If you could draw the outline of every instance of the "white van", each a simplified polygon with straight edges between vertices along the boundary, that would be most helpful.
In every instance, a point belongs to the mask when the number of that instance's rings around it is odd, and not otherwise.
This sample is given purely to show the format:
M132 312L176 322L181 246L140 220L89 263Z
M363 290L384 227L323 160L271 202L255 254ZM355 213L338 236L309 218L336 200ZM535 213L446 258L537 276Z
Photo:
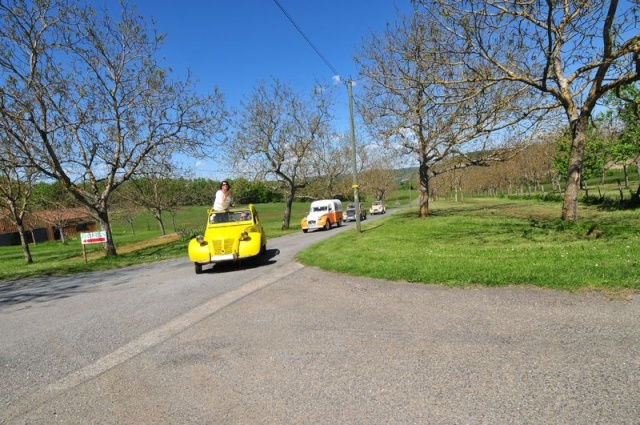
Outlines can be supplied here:
M328 200L318 200L311 203L310 210L307 216L301 220L301 228L305 234L308 230L323 229L328 230L334 225L341 226L343 222L343 214L341 201L337 199L330 199Z

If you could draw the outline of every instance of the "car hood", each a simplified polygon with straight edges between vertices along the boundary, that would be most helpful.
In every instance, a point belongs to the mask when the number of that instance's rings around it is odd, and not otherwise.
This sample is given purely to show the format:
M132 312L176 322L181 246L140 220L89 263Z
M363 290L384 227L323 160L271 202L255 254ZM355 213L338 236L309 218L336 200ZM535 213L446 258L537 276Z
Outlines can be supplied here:
M224 223L223 225L215 226L211 226L206 229L204 237L207 241L222 239L233 239L238 238L243 231L250 233L256 231L256 227L252 224L248 225L245 223Z
M327 214L327 212L311 212L306 216L307 221L313 220L317 220L316 221L321 217Z

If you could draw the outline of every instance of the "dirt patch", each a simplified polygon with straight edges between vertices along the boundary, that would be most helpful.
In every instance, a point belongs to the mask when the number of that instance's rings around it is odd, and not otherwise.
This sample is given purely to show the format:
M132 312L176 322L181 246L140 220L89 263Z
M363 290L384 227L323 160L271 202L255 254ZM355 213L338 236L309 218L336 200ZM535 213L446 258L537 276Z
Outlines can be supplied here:
M142 249L154 246L162 245L176 241L180 238L180 235L176 233L169 234L160 236L150 239L124 245L117 248L118 253L124 253L133 252Z
M181 237L178 233L172 233L141 241L117 246L117 253L122 254L134 252L143 249L150 247L163 245L169 243L176 241ZM104 251L102 250L87 254L87 258L93 259L95 258L104 257Z

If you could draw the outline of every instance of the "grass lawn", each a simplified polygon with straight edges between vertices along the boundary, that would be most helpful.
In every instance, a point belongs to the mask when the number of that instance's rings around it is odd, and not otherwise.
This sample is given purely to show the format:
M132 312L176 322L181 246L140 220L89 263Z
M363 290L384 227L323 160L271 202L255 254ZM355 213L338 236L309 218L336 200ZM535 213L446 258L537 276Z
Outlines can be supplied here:
M418 218L415 210L409 209L372 223L363 222L362 233L350 230L318 244L300 253L298 258L302 263L341 273L399 281L430 283L457 286L481 284L490 286L529 285L566 290L629 290L636 291L640 289L640 214L636 211L603 212L594 207L582 207L579 212L580 221L572 225L559 221L560 207L557 203L487 199L475 199L460 204L437 202L433 204L433 214L428 218Z
M305 264L337 272L392 280L456 286L475 285L503 286L508 285L529 285L567 290L601 290L619 293L640 290L640 215L637 210L619 211L603 211L594 206L580 206L578 223L564 223L559 220L561 204L554 202L476 198L468 198L463 202L440 201L431 203L432 216L419 219L414 206L374 221L363 221L361 234L353 227L300 253L299 260ZM88 263L84 264L80 240L30 245L35 264L25 265L20 247L0 247L3 267L0 271L0 283L29 276L72 273L106 269L186 256L186 247L189 235L202 231L206 218L206 207L190 207L176 215L175 227L167 214L165 225L170 235L161 236L152 218L141 216L134 225L135 233L128 224L113 222L113 233L119 255L115 258L104 258L101 245L87 245ZM306 213L309 203L294 204L290 229L282 232L283 204L265 204L256 206L270 239L300 230L299 219Z
M85 245L87 256L87 263L85 264L79 237L69 238L63 243L59 241L34 244L30 244L30 250L34 263L26 265L21 246L0 247L0 256L3 266L0 270L0 282L34 276L64 274L102 270L122 267L173 258L186 257L188 240L193 235L203 232L206 224L208 206L195 206L181 209L176 216L175 222L168 213L163 216L166 234L162 235L156 221L148 214L139 214L132 226L124 222L112 221L112 233L118 254L116 258L105 258L102 244ZM289 230L281 230L285 204L258 204L258 211L269 238L273 238L294 232L300 231L300 220L309 207L309 203L294 203Z

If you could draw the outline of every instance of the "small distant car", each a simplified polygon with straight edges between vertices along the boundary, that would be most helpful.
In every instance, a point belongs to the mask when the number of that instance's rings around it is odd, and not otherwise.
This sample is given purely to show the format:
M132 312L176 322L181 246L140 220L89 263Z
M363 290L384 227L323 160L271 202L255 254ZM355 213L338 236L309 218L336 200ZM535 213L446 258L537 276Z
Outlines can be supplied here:
M356 221L356 203L349 203L345 212L344 217L344 222L352 221ZM360 220L366 220L367 216L367 212L366 209L362 203L360 203Z
M204 235L199 235L189 241L188 252L190 260L194 263L196 275L202 273L204 265L254 258L266 255L267 238L254 205L251 204L244 208L235 208L223 211L215 211L210 208L207 212L207 223L205 228Z
M386 213L386 209L383 201L379 200L373 202L371 207L369 211L371 215L380 214L384 214Z
M300 224L303 232L306 233L310 230L320 230L318 229L330 230L334 225L340 227L344 220L341 201L337 199L324 199L311 202L309 213L301 220Z

